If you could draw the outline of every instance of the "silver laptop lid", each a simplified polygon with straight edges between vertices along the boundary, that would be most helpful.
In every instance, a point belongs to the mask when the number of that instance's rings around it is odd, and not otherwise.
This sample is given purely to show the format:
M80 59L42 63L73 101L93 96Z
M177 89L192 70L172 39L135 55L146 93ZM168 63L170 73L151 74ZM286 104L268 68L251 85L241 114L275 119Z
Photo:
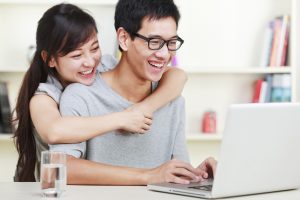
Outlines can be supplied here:
M233 105L230 107L224 131L224 136L221 147L217 169L212 192L212 197L220 197L241 195L281 190L300 188L300 104L292 103L270 103L268 104L247 104Z

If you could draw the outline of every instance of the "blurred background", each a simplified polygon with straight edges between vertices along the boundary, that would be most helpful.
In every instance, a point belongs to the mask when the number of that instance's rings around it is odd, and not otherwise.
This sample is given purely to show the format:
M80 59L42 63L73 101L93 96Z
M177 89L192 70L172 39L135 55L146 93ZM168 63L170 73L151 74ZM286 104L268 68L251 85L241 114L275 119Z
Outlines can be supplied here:
M298 0L175 0L182 15L177 34L186 41L176 55L176 62L173 62L174 67L180 67L187 72L189 79L183 92L186 102L186 130L187 142L193 165L196 165L209 155L217 157L222 139L222 131L224 127L228 105L235 103L259 103L284 101L293 102L299 101L300 97L299 62L300 47L299 40L300 6ZM38 21L46 10L52 6L63 1L53 0L0 0L0 98L2 130L0 136L0 181L12 181L17 158L17 154L13 142L11 131L5 128L5 123L10 111L14 108L16 99L22 79L28 67L35 43L35 33ZM100 44L103 54L118 55L114 26L114 8L117 0L70 0L66 2L75 4L88 11L95 18L98 25ZM272 59L279 60L273 63ZM285 94L288 98L283 98Z

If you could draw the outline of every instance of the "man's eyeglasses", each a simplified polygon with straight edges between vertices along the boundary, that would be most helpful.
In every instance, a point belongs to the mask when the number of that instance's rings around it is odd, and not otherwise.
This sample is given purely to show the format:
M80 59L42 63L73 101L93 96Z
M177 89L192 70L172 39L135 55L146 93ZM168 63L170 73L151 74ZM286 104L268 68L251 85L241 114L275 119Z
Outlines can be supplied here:
M144 36L137 33L134 33L133 35L144 40L148 42L148 48L151 50L157 50L161 49L164 45L165 44L166 44L169 51L175 51L179 49L184 42L184 40L179 37L173 38L175 39L165 40L161 38L149 38Z

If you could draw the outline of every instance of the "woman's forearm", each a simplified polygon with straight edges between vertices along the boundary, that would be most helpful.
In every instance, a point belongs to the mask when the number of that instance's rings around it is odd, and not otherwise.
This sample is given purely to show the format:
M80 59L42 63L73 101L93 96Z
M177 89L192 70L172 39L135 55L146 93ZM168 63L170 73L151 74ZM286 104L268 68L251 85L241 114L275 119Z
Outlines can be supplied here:
M60 117L50 123L47 131L45 131L49 133L44 133L47 137L47 143L51 144L62 143L76 143L88 140L99 135L104 134L113 130L122 129L122 124L120 121L119 113L113 113L111 114L102 116L94 117Z
M187 80L187 76L185 72L183 70L176 68L172 68L170 67L163 75L156 90L149 96L139 103L136 106L146 113L151 114L171 101L178 97L181 93Z

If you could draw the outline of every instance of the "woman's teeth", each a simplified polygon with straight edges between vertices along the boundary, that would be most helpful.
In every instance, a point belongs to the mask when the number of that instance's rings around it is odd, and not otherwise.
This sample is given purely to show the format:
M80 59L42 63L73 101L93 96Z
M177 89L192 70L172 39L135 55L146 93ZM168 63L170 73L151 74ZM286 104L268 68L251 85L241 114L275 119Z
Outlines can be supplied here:
M92 73L93 69L90 70L81 72L80 71L81 74L86 75Z

